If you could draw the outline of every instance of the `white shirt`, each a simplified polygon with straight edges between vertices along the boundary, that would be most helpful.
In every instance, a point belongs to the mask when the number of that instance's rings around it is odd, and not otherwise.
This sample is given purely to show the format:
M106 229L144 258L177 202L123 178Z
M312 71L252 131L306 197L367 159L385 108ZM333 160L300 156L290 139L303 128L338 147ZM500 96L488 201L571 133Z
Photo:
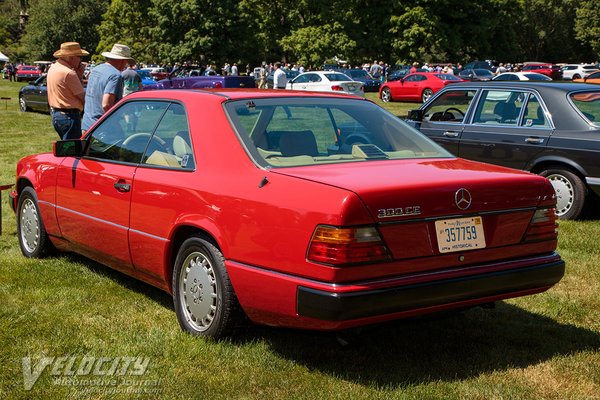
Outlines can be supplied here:
M283 68L279 68L275 70L273 78L274 84L274 89L285 89L287 82L287 78L285 72L281 69Z

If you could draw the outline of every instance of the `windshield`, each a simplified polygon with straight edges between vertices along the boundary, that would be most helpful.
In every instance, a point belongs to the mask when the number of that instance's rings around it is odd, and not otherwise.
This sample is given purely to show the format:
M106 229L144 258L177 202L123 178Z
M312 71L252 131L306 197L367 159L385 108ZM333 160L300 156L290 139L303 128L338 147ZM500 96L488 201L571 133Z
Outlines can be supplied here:
M591 123L596 126L600 126L600 91L595 91L591 92L583 92L573 93L569 95L573 103L579 110L588 120Z
M449 153L395 116L369 101L338 98L284 97L266 99L240 100L227 102L225 106L227 114L250 155L256 162L265 167L291 167L332 163L363 162L374 160L392 160L413 158L454 157Z

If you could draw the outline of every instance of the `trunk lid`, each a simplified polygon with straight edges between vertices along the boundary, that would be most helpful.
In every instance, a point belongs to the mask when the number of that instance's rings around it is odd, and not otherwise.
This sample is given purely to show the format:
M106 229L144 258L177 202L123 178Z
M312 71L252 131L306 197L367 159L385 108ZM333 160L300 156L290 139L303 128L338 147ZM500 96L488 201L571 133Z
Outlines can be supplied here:
M534 253L552 251L556 245L555 241L533 245L524 244L523 240L536 207L542 203L552 204L554 193L551 185L542 177L528 173L497 166L455 158L441 159L368 161L364 163L339 164L321 168L304 167L300 168L279 169L275 172L313 181L349 190L357 194L363 202L374 220L382 237L395 261L422 258L420 262L414 261L402 267L403 272L436 269L443 265L449 266L476 262L481 263ZM459 227L451 231L464 237L456 242L448 236L447 227ZM446 256L442 264L436 258L423 258L442 255ZM470 240L472 234L479 236L477 241ZM459 254L458 258L450 255L454 253Z

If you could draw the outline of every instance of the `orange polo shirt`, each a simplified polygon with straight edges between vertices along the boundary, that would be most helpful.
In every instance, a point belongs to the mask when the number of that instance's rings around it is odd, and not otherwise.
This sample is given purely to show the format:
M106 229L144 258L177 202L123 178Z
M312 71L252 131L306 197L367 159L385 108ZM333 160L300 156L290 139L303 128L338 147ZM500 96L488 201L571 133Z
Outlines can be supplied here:
M62 59L58 59L50 68L48 72L47 81L48 102L51 108L68 109L76 109L83 110L83 100L77 96L84 96L85 91L81 82L76 72Z

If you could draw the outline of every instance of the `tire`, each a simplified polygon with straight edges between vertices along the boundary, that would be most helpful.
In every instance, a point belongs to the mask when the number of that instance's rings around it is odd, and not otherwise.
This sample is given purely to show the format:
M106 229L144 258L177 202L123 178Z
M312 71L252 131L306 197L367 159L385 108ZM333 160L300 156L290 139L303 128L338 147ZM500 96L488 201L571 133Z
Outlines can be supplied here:
M578 74L574 74L571 79L573 80L575 79L579 79L582 77Z
M393 100L390 89L388 87L384 87L381 92L381 100L384 102L389 102L393 101Z
M433 94L433 90L428 88L427 88L423 90L422 95L422 102L425 103Z
M29 111L29 106L28 108L26 100L22 97L19 97L19 108L21 112L25 112Z
M29 258L42 258L53 252L54 248L45 229L39 208L35 191L30 187L26 187L20 192L17 208L17 234L21 250L23 255Z
M230 334L235 326L239 321L241 312L238 301L225 268L223 256L219 249L210 242L199 236L192 236L183 243L178 252L174 266L173 281L173 296L174 306L179 324L184 331L196 336L204 336L218 339Z
M587 192L584 184L580 177L572 172L558 167L551 167L539 173L551 181L557 195L557 214L561 220L568 220L577 219L580 215L583 209L585 203Z

